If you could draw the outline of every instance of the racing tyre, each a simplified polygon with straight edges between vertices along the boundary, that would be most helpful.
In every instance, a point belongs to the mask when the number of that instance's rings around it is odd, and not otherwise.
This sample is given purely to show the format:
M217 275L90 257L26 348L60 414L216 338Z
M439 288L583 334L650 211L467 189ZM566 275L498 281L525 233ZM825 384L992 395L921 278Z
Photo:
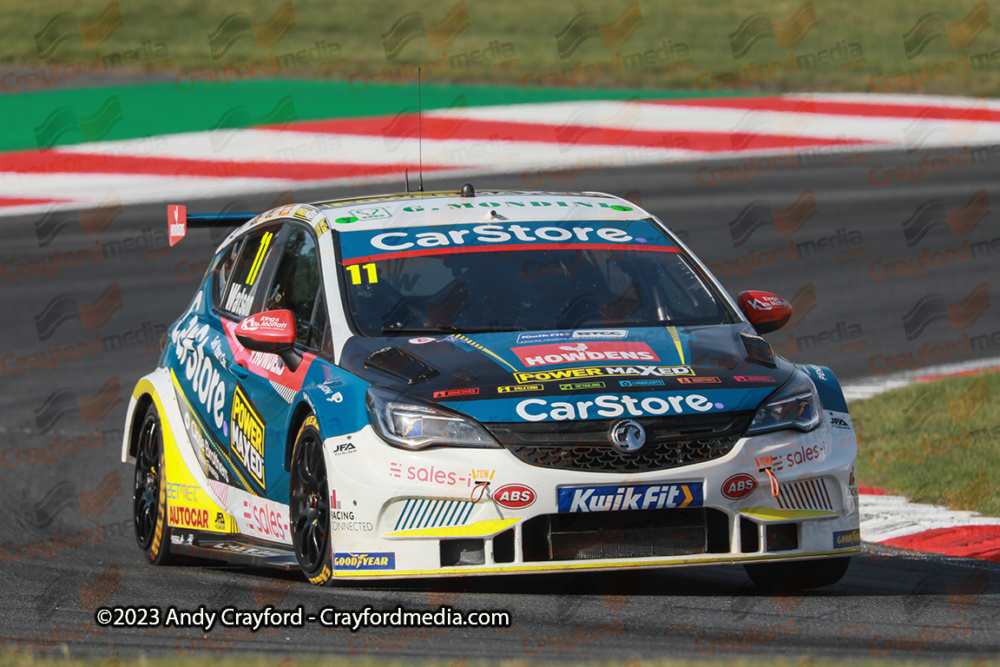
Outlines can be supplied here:
M165 564L171 561L167 521L167 490L165 482L162 430L155 404L150 404L143 419L137 447L133 503L133 520L136 539L147 561L155 565Z
M289 506L293 547L299 564L309 582L319 586L328 585L332 579L330 528L330 500L322 441L315 416L310 415L300 428L294 446L291 465Z
M744 566L750 578L756 586L766 592L793 592L829 586L839 582L846 572L850 562L850 556L809 561L748 564Z

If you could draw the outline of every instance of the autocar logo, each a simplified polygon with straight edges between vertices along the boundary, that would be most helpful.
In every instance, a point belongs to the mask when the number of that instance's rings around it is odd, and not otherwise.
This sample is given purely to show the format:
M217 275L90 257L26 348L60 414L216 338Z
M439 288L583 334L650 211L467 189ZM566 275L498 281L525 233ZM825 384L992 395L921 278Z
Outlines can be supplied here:
M646 434L643 426L634 420L622 420L614 424L610 430L609 435L612 446L620 451L628 453L633 453L642 448L646 440Z

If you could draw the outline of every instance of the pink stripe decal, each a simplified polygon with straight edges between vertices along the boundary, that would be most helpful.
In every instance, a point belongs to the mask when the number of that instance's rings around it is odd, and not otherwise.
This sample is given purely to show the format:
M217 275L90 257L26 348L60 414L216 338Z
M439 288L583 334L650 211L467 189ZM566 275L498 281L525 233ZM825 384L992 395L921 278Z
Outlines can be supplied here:
M255 353L248 350L236 339L234 331L239 323L223 317L221 321L234 361L248 367L250 371L291 390L298 392L301 388L310 366L316 355L308 352L302 354L303 358L298 368L294 372L287 368L277 355L265 353Z
M350 258L342 261L341 266L347 266L369 262L410 257L430 256L488 252L510 252L523 251L527 249L548 250L579 249L620 250L676 253L680 250L675 247L662 246L609 244L525 244L508 244L492 246L472 246L445 248L432 248L381 254Z

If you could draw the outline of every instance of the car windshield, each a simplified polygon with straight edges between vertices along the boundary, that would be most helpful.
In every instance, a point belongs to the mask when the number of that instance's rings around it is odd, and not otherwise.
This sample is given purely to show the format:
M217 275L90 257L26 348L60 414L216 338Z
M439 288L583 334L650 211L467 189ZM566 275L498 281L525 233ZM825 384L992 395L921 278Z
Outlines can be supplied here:
M684 253L649 220L631 221L554 221L459 225L343 232L339 233L341 283L345 286L347 308L358 332L366 336L444 332L520 331L604 327L725 324L734 321L719 297L699 275Z

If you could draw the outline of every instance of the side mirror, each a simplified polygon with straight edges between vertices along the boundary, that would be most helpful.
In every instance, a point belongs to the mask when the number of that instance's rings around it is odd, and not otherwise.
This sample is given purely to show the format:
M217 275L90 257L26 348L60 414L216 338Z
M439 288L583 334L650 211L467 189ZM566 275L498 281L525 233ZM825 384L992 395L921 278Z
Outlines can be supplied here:
M294 314L288 310L274 310L254 314L244 319L236 328L234 332L236 338L247 350L277 354L291 371L295 372L302 360L302 356L294 350L296 331Z
M783 298L772 293L761 291L752 290L741 292L738 296L738 302L740 309L759 334L763 334L775 331L784 326L789 320L793 311L791 304Z

